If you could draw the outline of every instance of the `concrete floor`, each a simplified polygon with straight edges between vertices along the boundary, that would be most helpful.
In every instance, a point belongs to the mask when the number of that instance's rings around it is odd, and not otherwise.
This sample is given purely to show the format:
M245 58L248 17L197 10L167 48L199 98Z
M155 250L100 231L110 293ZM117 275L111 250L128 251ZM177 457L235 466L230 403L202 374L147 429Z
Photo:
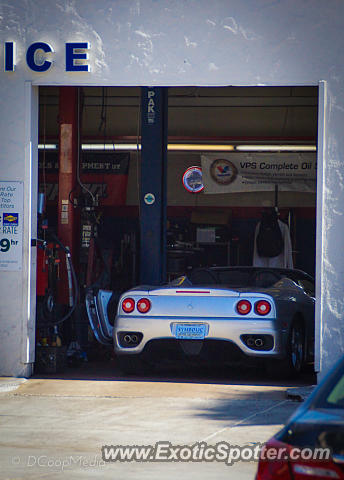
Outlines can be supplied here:
M101 446L106 445L153 445L159 441L169 441L174 445L191 445L203 441L210 445L220 442L227 442L232 445L251 445L265 441L279 429L299 404L286 398L287 387L314 384L314 377L304 377L298 382L272 382L266 379L263 373L242 369L235 369L221 373L190 371L163 372L152 377L125 378L109 365L103 366L89 364L75 369L71 369L59 376L36 376L24 382L16 390L0 392L0 479L85 479L90 478L115 479L174 479L178 477L188 480L196 476L200 479L254 479L257 466L256 462L239 462L229 466L222 462L117 462L104 464L101 460Z

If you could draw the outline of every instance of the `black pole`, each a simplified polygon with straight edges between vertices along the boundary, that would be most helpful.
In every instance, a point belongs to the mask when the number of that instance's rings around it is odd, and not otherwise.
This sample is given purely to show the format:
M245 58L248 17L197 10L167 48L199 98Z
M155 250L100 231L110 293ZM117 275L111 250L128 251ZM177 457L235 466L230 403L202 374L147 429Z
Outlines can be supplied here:
M140 280L141 284L150 284L157 285L166 280L166 209L167 197L166 193L167 177L167 123L168 91L167 87L143 87L141 91L141 162L140 167L141 171L140 182Z

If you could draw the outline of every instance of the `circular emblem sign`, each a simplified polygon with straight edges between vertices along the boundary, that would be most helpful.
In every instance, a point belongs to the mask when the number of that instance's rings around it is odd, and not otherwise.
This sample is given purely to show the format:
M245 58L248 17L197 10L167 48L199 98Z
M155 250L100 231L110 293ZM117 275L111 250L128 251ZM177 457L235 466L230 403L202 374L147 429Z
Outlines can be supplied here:
M147 193L144 197L144 201L147 205L151 205L154 204L155 200L155 195L152 193Z
M221 185L227 185L233 182L237 176L238 172L237 168L233 163L226 159L217 159L211 164L210 171L211 176L215 182Z
M197 193L201 192L204 188L202 177L202 168L198 166L193 166L188 168L185 172L183 176L183 185L185 189L189 192L193 193Z

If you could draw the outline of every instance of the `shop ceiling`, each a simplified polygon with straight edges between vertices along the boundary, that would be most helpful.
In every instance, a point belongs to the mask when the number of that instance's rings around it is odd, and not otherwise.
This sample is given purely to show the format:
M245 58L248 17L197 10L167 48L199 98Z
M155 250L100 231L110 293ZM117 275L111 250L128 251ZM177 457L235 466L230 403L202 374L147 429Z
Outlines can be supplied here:
M315 145L317 132L318 87L294 87L169 87L168 130L170 141L224 142L237 143L254 143L261 142ZM140 87L80 87L81 125L81 134L83 141L101 142L106 141L124 142L138 137L140 125ZM58 135L58 127L59 91L58 87L40 87L40 142L57 141Z

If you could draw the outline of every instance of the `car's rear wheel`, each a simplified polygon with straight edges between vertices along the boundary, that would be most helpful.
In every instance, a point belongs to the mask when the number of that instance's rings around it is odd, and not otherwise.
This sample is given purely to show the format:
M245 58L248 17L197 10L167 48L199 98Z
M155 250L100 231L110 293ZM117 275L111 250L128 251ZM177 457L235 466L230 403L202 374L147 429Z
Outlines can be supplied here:
M281 360L273 361L269 360L266 364L267 372L275 377L286 377L299 375L302 371L304 366L305 350L305 337L303 324L299 319L295 319L292 324L290 330L286 350L286 357Z
M305 350L304 344L305 342L303 325L298 321L294 321L291 327L289 338L288 350L288 354L290 366L292 373L298 374L301 373L304 364Z

